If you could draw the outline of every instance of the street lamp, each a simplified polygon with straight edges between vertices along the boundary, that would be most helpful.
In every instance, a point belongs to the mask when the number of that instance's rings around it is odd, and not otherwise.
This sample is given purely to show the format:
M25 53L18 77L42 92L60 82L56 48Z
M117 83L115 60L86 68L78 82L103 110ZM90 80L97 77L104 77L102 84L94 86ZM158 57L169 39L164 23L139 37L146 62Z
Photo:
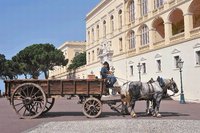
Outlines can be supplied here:
M179 59L179 61L177 63L178 67L180 71L180 75L181 89L180 100L180 104L185 104L186 102L185 101L183 89L182 76L182 70L184 61L181 60L183 59Z
M139 77L139 81L141 81L141 70L142 66L139 62L137 66L138 67Z

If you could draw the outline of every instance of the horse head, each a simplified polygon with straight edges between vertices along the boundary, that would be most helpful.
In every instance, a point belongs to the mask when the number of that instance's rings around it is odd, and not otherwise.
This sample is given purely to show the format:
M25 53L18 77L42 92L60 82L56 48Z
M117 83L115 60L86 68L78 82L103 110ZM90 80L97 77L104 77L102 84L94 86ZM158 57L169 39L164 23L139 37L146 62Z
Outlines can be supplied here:
M166 85L166 87L167 89L172 91L175 95L176 92L177 94L178 92L179 91L176 83L173 79L172 77L170 80L169 78L169 81Z

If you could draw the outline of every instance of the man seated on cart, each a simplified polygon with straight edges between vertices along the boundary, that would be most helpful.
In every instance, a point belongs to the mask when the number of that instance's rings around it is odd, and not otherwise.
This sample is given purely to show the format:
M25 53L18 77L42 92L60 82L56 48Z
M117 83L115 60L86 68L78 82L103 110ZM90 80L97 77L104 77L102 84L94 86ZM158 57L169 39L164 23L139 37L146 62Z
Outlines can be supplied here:
M102 67L100 72L101 76L101 78L106 80L106 86L108 89L112 89L112 92L109 94L115 95L114 86L113 86L116 81L117 81L116 78L110 70L109 63L108 62L104 62L103 65L103 67Z

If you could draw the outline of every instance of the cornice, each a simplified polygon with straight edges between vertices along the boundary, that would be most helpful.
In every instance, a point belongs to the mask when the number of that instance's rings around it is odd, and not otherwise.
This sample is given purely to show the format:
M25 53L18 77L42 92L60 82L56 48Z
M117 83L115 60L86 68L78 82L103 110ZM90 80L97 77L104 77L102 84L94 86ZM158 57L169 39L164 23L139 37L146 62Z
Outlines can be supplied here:
M86 22L88 20L95 14L103 8L109 3L113 0L102 0L96 7L92 9L93 10L89 12L86 16Z

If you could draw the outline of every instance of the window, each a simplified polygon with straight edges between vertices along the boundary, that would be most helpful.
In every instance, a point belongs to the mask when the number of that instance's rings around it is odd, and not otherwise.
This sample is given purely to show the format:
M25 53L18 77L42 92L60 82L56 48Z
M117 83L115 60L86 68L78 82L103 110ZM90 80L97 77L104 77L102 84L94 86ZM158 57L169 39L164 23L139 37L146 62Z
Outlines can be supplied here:
M122 38L119 38L119 51L123 51Z
M97 55L101 54L100 53L100 50L101 49L97 48Z
M147 15L148 9L147 3L148 5L147 0L141 0L141 16L143 16Z
M133 4L135 4L134 1L135 0L132 0L129 6L129 21L131 22L135 20L135 5Z
M160 72L161 70L161 60L157 60L156 63L157 61L157 71Z
M133 66L131 64L130 69L130 75L133 76Z
M90 51L88 54L88 62L90 62Z
M142 73L145 74L146 74L146 63L142 63Z
M118 14L119 20L119 29L123 28L122 27L122 10L119 10Z
M114 16L112 15L110 19L110 28L112 29L110 29L112 33L114 30Z
M200 65L200 51L196 51L196 65Z
M88 43L90 43L90 31L88 31Z
M175 68L178 68L178 61L180 60L180 56L174 56L174 60Z
M106 21L104 19L103 24L103 35L105 38L106 34Z
M99 25L97 25L96 30L96 39L99 40Z
M141 45L145 45L149 43L149 30L147 26L145 25L144 25L141 30L142 30L141 33Z
M160 7L164 4L164 0L154 0L154 7L155 9Z
M94 41L94 29L92 29L92 34L91 39L93 43Z
M131 31L129 37L129 48L131 49L135 48L135 35L134 31Z
M92 61L94 61L94 49L92 52Z

